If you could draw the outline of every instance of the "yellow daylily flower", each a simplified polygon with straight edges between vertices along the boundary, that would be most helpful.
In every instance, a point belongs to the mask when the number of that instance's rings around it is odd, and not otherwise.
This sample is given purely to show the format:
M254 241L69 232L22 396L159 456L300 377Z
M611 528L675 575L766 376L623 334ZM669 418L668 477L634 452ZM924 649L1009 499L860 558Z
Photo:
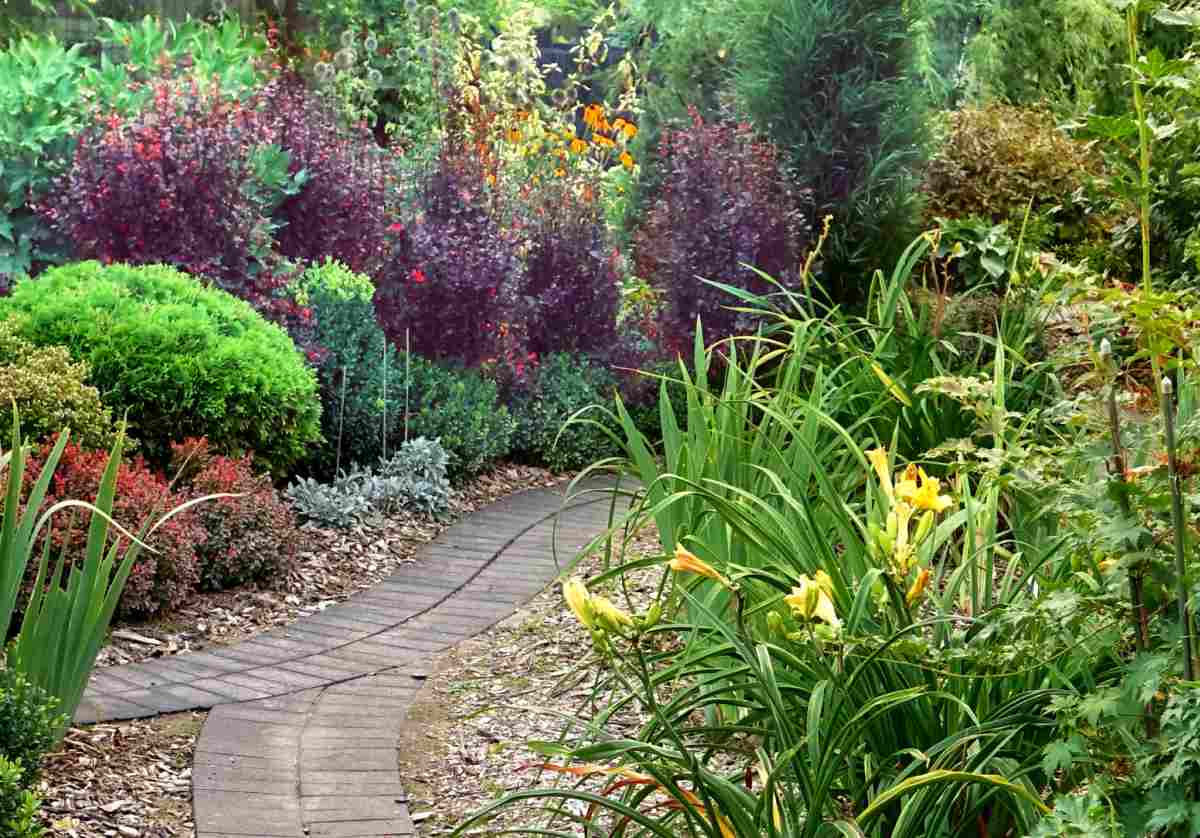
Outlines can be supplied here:
M831 597L826 588L828 578L825 574L825 580L820 579L822 572L818 572L816 579L801 575L798 585L792 589L792 593L784 597L785 602L797 616L806 620L818 619L833 627L839 627L841 624Z
M732 587L731 583L713 567L696 556L681 545L677 545L674 558L669 561L669 566L672 571L679 572L689 572L708 577L728 588Z
M910 464L906 470L903 479L896 484L895 491L898 497L911 503L915 508L940 513L953 504L952 498L947 495L939 495L940 480L930 477L920 468Z
M929 569L924 568L919 572L917 577L906 593L906 603L910 608L921 599L929 583L931 575Z
M563 595L569 607L581 624L590 629L595 628L595 613L592 606L592 598L582 580L573 577L563 583Z
M633 619L628 613L621 609L606 598L598 595L590 595L590 607L597 621L603 623L605 627L618 632L624 627L633 627Z
M894 494L891 475L888 469L888 455L885 448L876 448L866 452L866 456L872 465L878 477L881 487L888 498L893 498Z

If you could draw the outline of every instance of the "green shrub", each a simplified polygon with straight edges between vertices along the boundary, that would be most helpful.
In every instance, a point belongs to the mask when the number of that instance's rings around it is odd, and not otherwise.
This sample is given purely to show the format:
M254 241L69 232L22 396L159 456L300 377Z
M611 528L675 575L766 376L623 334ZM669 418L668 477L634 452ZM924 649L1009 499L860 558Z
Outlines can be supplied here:
M509 453L514 424L508 409L500 403L497 385L475 372L439 366L412 355L408 399L407 433L410 439L420 436L438 440L449 456L447 472L452 483L460 483L483 472ZM396 383L403 389L405 376L404 359L401 355ZM397 431L404 430L401 423Z
M321 428L326 443L314 449L308 464L311 471L324 477L332 477L340 468L373 465L382 455L384 368L386 362L389 372L388 415L392 424L399 418L400 406L396 355L376 321L373 300L374 286L367 277L351 271L338 262L328 262L308 268L290 289L294 302L310 311L316 326L315 341L324 351L317 370L322 407Z
M29 787L36 782L42 758L56 743L56 731L66 719L54 712L59 702L14 670L0 670L0 756L21 768L21 781Z
M83 362L73 362L69 352L63 347L37 347L17 336L17 324L11 320L0 320L0 427L7 428L12 426L14 402L21 415L23 431L31 441L42 441L64 429L70 429L73 439L88 447L108 448L116 435L110 411L102 404L98 391L87 383L89 366Z
M27 786L23 779L22 767L0 755L0 838L40 838L44 833L37 816L40 800Z
M996 223L1013 220L1019 222L1031 200L1033 214L1053 213L1058 240L1075 241L1104 232L1088 215L1083 193L1090 180L1104 175L1103 159L1086 144L1072 139L1057 127L1052 113L1042 109L993 103L982 107L967 107L942 115L940 147L926 169L922 188L926 196L925 218L927 222L936 217L956 219L979 215Z
M903 0L746 0L724 4L730 25L731 80L734 103L790 157L790 168L799 187L810 190L817 221L829 213L835 217L824 251L826 285L849 296L865 293L863 267L889 267L915 231L920 213L916 171L924 161L926 104L912 56L912 29Z
M513 452L522 458L557 472L578 470L600 459L617 453L613 441L601 428L584 421L564 425L577 412L593 405L610 406L616 381L611 374L582 357L557 353L546 356L531 378L529 389L513 400L512 409L515 426L512 444ZM599 412L589 412L580 419L601 421L604 415Z
M319 412L315 377L283 330L266 322L247 304L168 267L112 265L85 262L53 269L35 280L19 281L11 296L0 301L0 315L20 313L19 335L39 346L65 345L75 359L89 362L93 381L110 407L127 414L134 433L148 457L165 465L171 442L204 435L219 452L238 454L253 451L257 460L279 474L304 455L307 447L320 439Z

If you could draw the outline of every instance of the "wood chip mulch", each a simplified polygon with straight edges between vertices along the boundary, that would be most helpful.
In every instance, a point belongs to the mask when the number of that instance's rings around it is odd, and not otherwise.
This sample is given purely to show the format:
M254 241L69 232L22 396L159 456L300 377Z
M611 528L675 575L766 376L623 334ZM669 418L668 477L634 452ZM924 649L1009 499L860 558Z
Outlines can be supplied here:
M305 541L292 575L277 589L247 589L200 595L183 609L149 622L115 625L108 644L102 649L97 666L116 665L239 641L326 607L374 584L404 565L414 563L416 551L461 517L517 491L556 484L564 478L536 468L508 464L454 491L448 514L439 520L403 513L346 532L306 525L300 529ZM83 838L193 838L190 786L192 752L206 713L185 713L145 720L70 728L62 747L45 759L40 791L43 802L42 817L50 835Z
M578 727L608 695L594 693L595 675L600 665L588 634L564 604L559 585L552 585L517 613L485 633L464 642L439 658L408 714L400 745L400 772L419 837L446 836L472 812L506 794L520 789L577 783L577 779L538 769L547 759L526 747L529 740L556 741L568 726ZM613 584L600 590L622 608L643 613L653 601L664 569L653 566L628 575L624 589ZM487 834L538 821L531 803L514 806L471 834ZM646 718L640 708L630 707L630 711L610 721L605 730L612 735L632 734ZM638 534L628 553L628 558L661 555L656 531L651 527ZM583 561L574 574L588 579L603 570L601 556ZM586 787L596 792L604 785L597 780ZM577 815L582 814L582 806L568 805Z
M145 720L71 728L59 749L45 759L40 787L43 804L41 816L50 834L75 838L191 838L194 834L191 801L191 767L194 745L206 713L181 713Z

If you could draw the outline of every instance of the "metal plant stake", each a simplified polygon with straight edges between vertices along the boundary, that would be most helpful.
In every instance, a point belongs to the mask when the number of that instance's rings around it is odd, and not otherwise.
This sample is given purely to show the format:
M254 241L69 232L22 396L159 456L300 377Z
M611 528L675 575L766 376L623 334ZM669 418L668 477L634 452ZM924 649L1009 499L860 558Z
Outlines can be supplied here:
M1115 480L1122 485L1118 490L1118 502L1123 515L1128 519L1132 514L1129 499L1123 485L1126 481L1128 462L1121 438L1119 413L1117 403L1117 385L1113 365L1111 342L1106 338L1101 341L1099 352L1102 371L1108 381L1106 403L1113 448L1113 456L1110 467L1110 472ZM1129 571L1130 596L1135 628L1135 644L1138 651L1143 652L1149 648L1148 629L1148 618L1144 603L1143 580L1140 568L1133 567Z
M1193 629L1187 601L1186 566L1184 548L1184 526L1181 480L1177 465L1173 397L1173 385L1169 377L1163 377L1161 384L1161 398L1172 501L1172 519L1174 531L1175 565L1177 580L1177 599L1183 631L1184 677L1189 681L1195 678L1192 635Z

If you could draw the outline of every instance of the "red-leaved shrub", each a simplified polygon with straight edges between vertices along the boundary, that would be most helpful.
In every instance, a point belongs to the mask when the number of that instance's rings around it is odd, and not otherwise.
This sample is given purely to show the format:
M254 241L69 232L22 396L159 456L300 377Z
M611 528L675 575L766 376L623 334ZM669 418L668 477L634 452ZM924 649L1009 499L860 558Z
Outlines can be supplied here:
M528 249L519 295L523 299L528 348L541 357L555 352L609 354L615 346L619 287L616 252L608 238L602 210L594 189L583 189L565 179L547 178L525 197L531 211L524 226Z
M251 459L208 455L205 440L188 440L174 448L173 462L187 461L182 477L187 477L192 498L220 494L235 495L210 499L194 507L199 522L207 537L198 548L200 584L204 590L219 590L247 583L272 581L285 576L292 568L299 540L295 517L290 508L280 497L268 476L254 473Z
M650 201L646 219L635 240L635 271L662 291L660 341L667 352L689 352L698 316L707 341L716 341L752 327L727 307L742 305L735 297L700 280L723 282L762 295L773 288L745 265L754 266L788 286L798 281L799 255L803 250L805 229L799 199L782 171L779 154L773 144L758 138L748 124L706 123L693 108L691 124L664 129L658 152L661 182Z
M211 280L241 297L249 297L240 287L258 273L260 255L271 250L270 231L262 210L267 198L256 175L252 152L272 141L269 122L253 103L228 99L218 87L164 78L155 82L152 102L143 110L129 116L100 114L76 137L74 158L41 209L51 226L73 243L76 257L104 262L165 263Z
M118 614L127 617L145 616L180 606L195 592L199 579L196 549L205 542L205 534L193 510L185 510L157 528L146 541L155 551L142 550L134 565L119 602ZM130 532L137 533L146 522L154 523L163 515L186 501L186 497L172 490L164 477L151 471L139 456L122 462L118 472L112 518ZM55 472L42 509L48 509L59 501L70 499L94 501L108 460L107 452L89 451L68 443ZM91 514L82 511L72 519L69 512L59 512L53 521L51 561L65 554L69 567L84 558ZM42 470L52 446L48 444L32 453L27 463L25 486L30 486ZM110 537L119 537L122 542L122 554L129 541L110 530ZM30 563L29 582L36 576L36 568Z
M286 79L271 91L265 106L270 115L276 144L288 154L290 174L304 173L305 181L296 193L285 198L273 214L280 226L275 235L281 253L290 258L315 263L332 257L356 272L373 273L389 253L388 229L393 195L397 192L390 154L378 146L373 135L365 127L344 129L329 103L308 89L297 79Z

